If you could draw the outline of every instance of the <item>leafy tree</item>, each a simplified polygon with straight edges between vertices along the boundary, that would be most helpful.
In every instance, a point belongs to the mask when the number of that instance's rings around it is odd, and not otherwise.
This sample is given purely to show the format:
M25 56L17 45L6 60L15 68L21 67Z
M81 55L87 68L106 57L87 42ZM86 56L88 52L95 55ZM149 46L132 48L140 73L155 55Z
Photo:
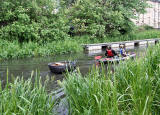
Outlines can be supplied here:
M107 35L116 35L125 34L129 32L133 29L134 25L131 19L136 17L133 15L136 13L143 13L146 6L146 0L136 0L59 0L61 1L53 0L0 0L1 4L0 5L0 38L9 40L14 41L12 40L17 40L20 42L30 41L34 41L42 43L51 41L56 40L62 40L69 37L68 32L73 30L76 35L90 34L93 37L103 38ZM56 8L58 12L56 15L54 12ZM69 32L72 33L74 32Z
M52 0L1 0L0 9L0 37L4 39L11 40L17 40L21 42L27 41L31 41L42 42L53 40L64 39L69 36L68 35L69 27L66 25L67 21L61 13L56 14L55 15L53 11L59 7L57 2Z
M69 18L74 26L75 30L74 30L77 35L88 34L92 35L94 37L103 37L106 35L112 35L110 36L116 35L125 34L129 32L133 29L134 25L131 19L136 18L135 13L144 13L147 6L147 4L145 0L77 0L69 9Z

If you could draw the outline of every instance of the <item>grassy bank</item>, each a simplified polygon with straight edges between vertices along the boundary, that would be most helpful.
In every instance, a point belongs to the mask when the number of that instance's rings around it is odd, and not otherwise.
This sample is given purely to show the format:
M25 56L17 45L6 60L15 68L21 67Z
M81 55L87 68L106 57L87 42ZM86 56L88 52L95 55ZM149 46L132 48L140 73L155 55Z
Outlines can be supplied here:
M26 80L25 80L22 78L17 77L14 81L15 82L11 83L7 82L4 88L1 87L2 85L1 81L0 84L0 113L2 114L9 115L13 114L26 115L52 115L54 114L52 110L53 110L54 104L55 104L53 98L52 100L52 95L47 93L45 88L45 84L42 86L40 77L36 76L33 76L33 72L30 79ZM32 78L35 78L35 83L32 82ZM7 75L7 79L8 81L8 77Z
M131 35L126 35L118 37L114 37L98 38L93 38L90 36L76 36L69 39L68 38L64 40L58 41L48 42L43 44L39 44L35 42L21 43L14 41L12 42L4 40L0 40L0 59L20 58L28 57L45 56L52 56L58 54L78 52L82 51L83 49L81 45L82 44L96 43L111 42L122 41L135 40L142 39L159 38L160 36L160 32L157 30L144 30L146 31L137 32L137 34L135 33L129 34Z
M155 38L159 38L160 36L160 32L159 30L155 30L151 29L152 30L145 30L141 31L139 30L138 32L138 30L134 32L127 35L120 36L116 37L112 37L98 38L93 38L89 36L84 36L78 37L80 36L73 38L79 40L80 43L87 44L88 42L88 44L92 43L96 43L111 42L123 41L138 40L148 39Z
M72 40L66 39L68 40L61 41L57 41L49 43L43 44L39 44L34 42L30 42L21 44L16 41L12 42L7 41L3 40L0 40L0 59L4 59L17 58L31 57L42 56L46 56L67 53L77 52L82 51L83 48L81 47L77 41L70 39Z
M149 115L153 114L157 115L160 114L160 85L160 45L158 45L153 48L148 50L146 57L132 61L132 60L125 63L121 63L117 66L114 74L109 72L106 75L104 67L101 72L99 69L93 68L89 74L85 76L83 76L79 73L68 74L65 81L63 83L68 101L70 105L70 110L72 114L81 115L81 114L88 115L105 115L112 114L116 115L121 114L126 115L130 114L137 115Z

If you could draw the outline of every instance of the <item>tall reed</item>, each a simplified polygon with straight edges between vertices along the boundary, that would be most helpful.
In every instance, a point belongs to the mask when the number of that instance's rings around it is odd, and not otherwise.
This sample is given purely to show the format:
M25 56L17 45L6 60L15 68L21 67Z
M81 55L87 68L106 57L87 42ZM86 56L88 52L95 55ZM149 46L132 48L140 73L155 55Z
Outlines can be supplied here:
M63 83L64 88L67 99L70 105L70 113L78 115L84 114L91 115L105 115L112 114L116 115L121 114L126 115L130 114L137 115L149 115L153 114L157 115L160 114L160 57L160 45L158 45L153 48L149 48L145 57L140 59L130 60L126 62L122 62L118 65L116 65L114 73L110 72L110 65L107 69L107 73L106 74L105 69L102 65L102 71L97 68L93 68L86 76L82 76L79 71L78 73L67 74L66 79Z
M4 88L0 87L0 109L0 113L6 115L16 115L14 114L21 115L53 115L54 113L52 112L54 105L55 104L53 98L52 100L52 95L47 93L45 87L45 83L43 87L41 83L41 79L37 73L35 76L35 80L34 84L32 79L33 77L33 71L31 75L31 77L27 80L22 79L24 78L17 77L13 83L9 83L7 80L7 83ZM3 84L1 82L0 86ZM8 76L7 77L8 79Z

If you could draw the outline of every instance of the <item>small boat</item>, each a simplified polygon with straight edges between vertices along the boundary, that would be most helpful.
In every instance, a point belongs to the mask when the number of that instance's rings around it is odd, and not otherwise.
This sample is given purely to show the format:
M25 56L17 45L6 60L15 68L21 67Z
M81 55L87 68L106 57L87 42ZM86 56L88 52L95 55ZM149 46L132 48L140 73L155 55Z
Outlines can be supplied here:
M63 61L61 62L54 62L48 63L48 66L51 72L53 73L60 74L67 71L71 71L75 69L76 67L76 62L74 61Z
M134 53L129 53L131 54L127 54L125 57L117 56L116 56L112 58L102 58L102 56L96 56L95 59L96 60L101 63L107 64L108 63L114 63L126 60L130 59L135 57L137 55Z

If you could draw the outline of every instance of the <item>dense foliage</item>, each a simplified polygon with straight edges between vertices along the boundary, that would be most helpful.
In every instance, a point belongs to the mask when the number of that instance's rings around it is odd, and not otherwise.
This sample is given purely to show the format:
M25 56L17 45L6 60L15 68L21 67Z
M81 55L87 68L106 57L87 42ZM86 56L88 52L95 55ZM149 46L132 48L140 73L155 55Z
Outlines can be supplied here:
M62 40L67 37L68 37L67 33L69 28L67 25L66 27L67 21L61 13L60 13L56 15L53 10L57 8L56 2L52 2L52 0L22 0L18 1L8 0L3 1L3 0L2 1L0 5L0 37L1 39L10 40L17 40L21 42L26 41L35 41L37 42L55 40Z
M131 31L134 27L134 25L131 19L136 18L135 13L144 13L144 10L147 6L145 1L139 0L77 0L69 9L69 18L75 29L75 34L89 34L94 37L99 37L103 38L106 34L112 36L123 34L125 34Z
M131 0L133 1L127 0L123 1L115 0L69 0L64 2L49 0L22 0L18 1L8 0L2 0L0 7L0 38L7 40L17 40L21 42L26 41L30 41L43 42L57 40L63 40L69 37L68 34L69 31L73 31L77 35L88 34L95 37L99 37L103 38L106 34L108 35L112 35L125 34L133 29L133 23L130 19L134 18L134 14L135 12L139 13L143 13L146 6L145 1L137 0ZM67 7L64 7L66 2L68 3ZM57 14L56 11L60 11ZM69 27L73 27L72 29Z

